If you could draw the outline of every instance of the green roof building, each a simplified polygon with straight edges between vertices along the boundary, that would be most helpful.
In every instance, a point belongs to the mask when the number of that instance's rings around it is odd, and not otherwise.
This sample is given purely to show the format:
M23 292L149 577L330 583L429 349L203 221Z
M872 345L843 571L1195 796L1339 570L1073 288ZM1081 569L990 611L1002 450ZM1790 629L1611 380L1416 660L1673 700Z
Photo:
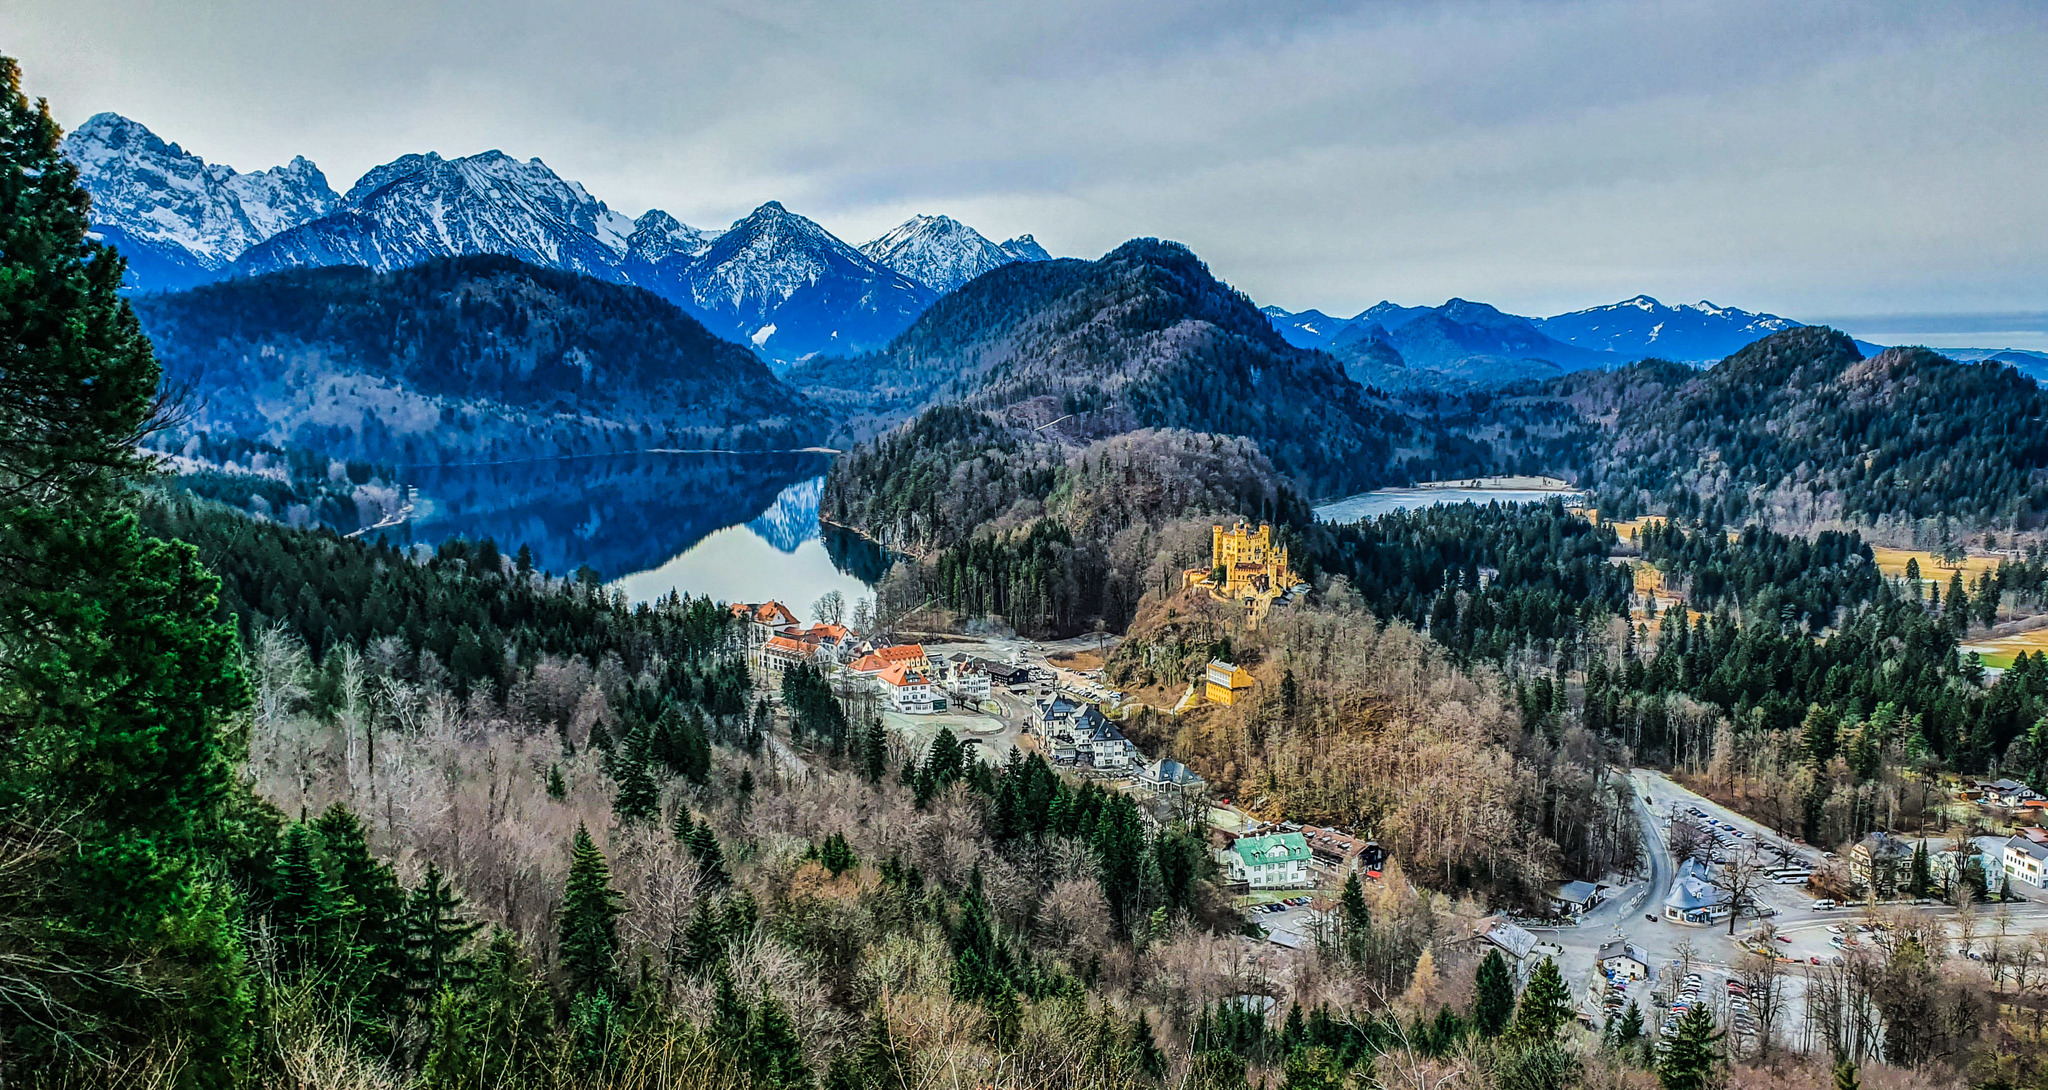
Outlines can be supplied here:
M1224 862L1232 880L1244 882L1252 889L1298 888L1309 885L1311 852L1302 833L1294 832L1238 838L1226 851Z

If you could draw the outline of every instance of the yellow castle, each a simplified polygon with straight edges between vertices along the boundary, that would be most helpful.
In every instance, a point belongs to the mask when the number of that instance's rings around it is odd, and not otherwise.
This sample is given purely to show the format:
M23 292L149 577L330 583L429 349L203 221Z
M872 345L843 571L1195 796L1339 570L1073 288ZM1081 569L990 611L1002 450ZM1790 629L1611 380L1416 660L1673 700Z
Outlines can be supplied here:
M1289 566L1287 548L1273 546L1271 525L1261 523L1255 531L1242 520L1228 528L1219 525L1212 528L1212 562L1208 569L1188 569L1184 574L1184 588L1204 588L1215 600L1242 603L1247 624L1255 627L1271 606L1300 582Z

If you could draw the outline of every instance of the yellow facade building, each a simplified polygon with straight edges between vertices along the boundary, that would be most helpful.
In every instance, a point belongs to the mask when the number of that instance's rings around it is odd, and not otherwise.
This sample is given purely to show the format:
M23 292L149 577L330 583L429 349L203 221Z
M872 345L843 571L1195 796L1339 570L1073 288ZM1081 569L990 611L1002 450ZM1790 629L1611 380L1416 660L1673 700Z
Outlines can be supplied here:
M1212 561L1208 569L1190 569L1184 573L1184 587L1204 589L1213 599L1241 604L1247 624L1254 627L1276 601L1286 597L1300 582L1289 566L1287 548L1273 545L1273 527L1262 523L1255 530L1242 520L1229 528L1219 525L1212 528Z
M1206 666L1204 699L1210 703L1229 705L1234 704L1239 694L1248 691L1254 683L1253 675L1234 664L1218 660L1211 660Z

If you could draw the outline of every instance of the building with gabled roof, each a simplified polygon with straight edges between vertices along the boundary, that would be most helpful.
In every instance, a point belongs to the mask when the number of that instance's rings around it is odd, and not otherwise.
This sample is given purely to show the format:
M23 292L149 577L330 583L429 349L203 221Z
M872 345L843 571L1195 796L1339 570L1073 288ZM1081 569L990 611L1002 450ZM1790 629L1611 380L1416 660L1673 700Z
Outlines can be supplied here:
M1136 747L1102 714L1097 706L1090 704L1074 720L1071 730L1079 759L1095 769L1105 771L1122 771L1141 758Z
M1480 928L1476 937L1504 952L1518 965L1534 953L1538 944L1536 937L1530 932L1502 916L1495 916L1479 921Z
M1197 773L1175 760L1164 758L1142 769L1141 778L1145 783L1161 791L1206 791L1206 781Z
M1651 968L1650 954L1624 939L1614 939L1603 944L1598 952L1596 963L1601 970L1612 976L1630 979L1643 979L1649 975Z
M946 710L945 698L936 693L928 675L918 668L905 664L896 664L885 668L876 678L893 710L906 714L930 714Z
M757 653L761 672L770 680L779 679L783 673L794 666L812 661L814 650L811 646L799 640L783 635L774 635L764 642Z
M741 634L745 646L747 664L757 682L767 681L768 667L763 657L763 647L781 628L798 624L795 614L781 603L771 600L763 603L732 603L728 607L732 616L743 623Z
M1274 889L1297 888L1310 884L1310 852L1300 832L1286 832L1276 834L1238 837L1223 854L1223 862L1231 880L1243 882L1253 889Z

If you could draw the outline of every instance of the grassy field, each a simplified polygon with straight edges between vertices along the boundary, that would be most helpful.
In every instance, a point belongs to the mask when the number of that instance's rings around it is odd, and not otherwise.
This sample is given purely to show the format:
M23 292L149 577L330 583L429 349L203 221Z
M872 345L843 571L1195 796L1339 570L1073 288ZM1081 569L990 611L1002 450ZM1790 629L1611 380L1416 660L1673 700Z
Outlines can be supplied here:
M1101 669L1105 661L1105 657L1101 652L1094 650L1080 650L1049 654L1046 660L1050 665L1083 673Z
M2048 627L2016 635L1973 641L1961 647L1961 652L1977 651L1984 665L2001 669L2010 667L2018 653L2037 653L2048 652Z
M1924 550L1907 550L1873 545L1872 550L1881 572L1889 577L1904 577L1908 559L1916 559L1923 579L1937 579L1946 582L1952 569L1945 567L1936 553ZM1968 581L1983 573L1994 571L1999 563L1999 557L1972 555L1965 558L1960 567Z

